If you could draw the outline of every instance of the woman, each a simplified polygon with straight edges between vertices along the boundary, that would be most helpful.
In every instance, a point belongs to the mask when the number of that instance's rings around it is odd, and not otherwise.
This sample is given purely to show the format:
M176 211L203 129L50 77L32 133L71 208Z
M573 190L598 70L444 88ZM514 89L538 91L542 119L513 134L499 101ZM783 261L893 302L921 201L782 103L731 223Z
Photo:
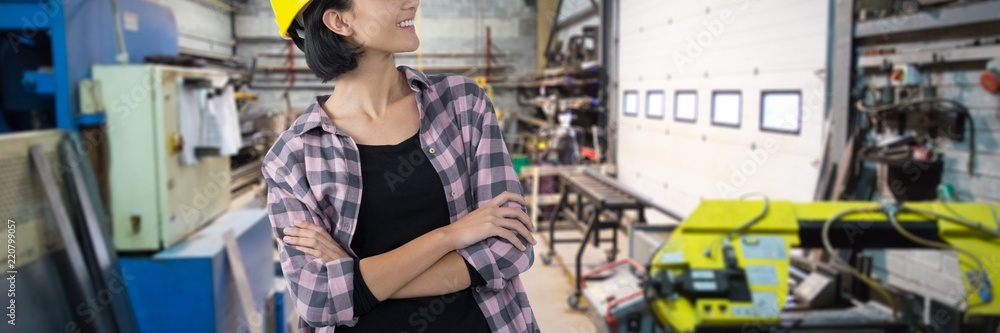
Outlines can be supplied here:
M467 78L453 75L427 76L408 67L395 67L393 53L413 51L420 45L412 24L419 0L271 0L281 34L304 51L307 64L324 82L336 78L336 87L330 95L317 97L287 131L283 132L265 157L262 170L268 185L268 210L278 241L281 263L304 332L535 332L539 331L518 275L533 265L533 228L521 207L525 204L489 100L480 87Z

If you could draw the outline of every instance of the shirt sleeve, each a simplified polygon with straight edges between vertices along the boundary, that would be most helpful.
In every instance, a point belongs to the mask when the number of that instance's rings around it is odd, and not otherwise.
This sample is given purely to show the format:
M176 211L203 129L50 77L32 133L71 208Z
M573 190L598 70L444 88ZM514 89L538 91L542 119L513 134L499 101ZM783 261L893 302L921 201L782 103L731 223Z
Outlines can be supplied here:
M471 112L475 118L471 123L471 142L474 154L471 158L471 172L470 179L476 203L473 209L477 209L496 196L506 191L523 195L520 183L513 169L512 163L501 133L493 105L484 92L477 84L469 80L466 85L472 92L469 96L475 99ZM476 269L485 280L487 288L497 291L502 290L510 279L526 271L533 264L534 258L533 246L518 233L518 238L527 248L523 251L501 237L492 237L459 251ZM520 204L509 202L503 206L524 209Z
M267 203L269 218L276 236L281 266L290 290L293 302L302 320L309 326L318 327L341 325L353 326L357 321L353 303L355 259L350 257L327 262L286 245L282 239L284 235L282 229L292 225L292 221L306 221L322 226L330 224L324 223L325 215L319 211L316 201L308 191L304 170L297 166L288 167L285 163L295 160L287 146L288 142L282 136L265 158L262 170L268 188Z
M472 265L468 260L464 260L467 269L470 277L470 287L472 288L485 286L486 282L480 273Z

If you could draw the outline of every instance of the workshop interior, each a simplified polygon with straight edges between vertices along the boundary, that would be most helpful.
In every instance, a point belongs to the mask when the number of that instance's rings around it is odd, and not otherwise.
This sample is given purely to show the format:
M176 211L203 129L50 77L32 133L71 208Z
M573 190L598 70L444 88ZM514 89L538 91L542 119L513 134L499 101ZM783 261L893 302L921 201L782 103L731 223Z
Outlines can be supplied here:
M542 332L672 333L745 332L1000 332L1000 21L999 0L461 0L423 0L413 22L422 45L416 52L395 54L396 62L430 75L452 73L472 78L491 99L538 238L531 268L520 276ZM329 94L338 83L318 80L293 42L280 38L269 0L0 0L0 217L6 220L0 332L299 332L299 315L282 272L267 209L267 188L261 170L263 156L315 96Z

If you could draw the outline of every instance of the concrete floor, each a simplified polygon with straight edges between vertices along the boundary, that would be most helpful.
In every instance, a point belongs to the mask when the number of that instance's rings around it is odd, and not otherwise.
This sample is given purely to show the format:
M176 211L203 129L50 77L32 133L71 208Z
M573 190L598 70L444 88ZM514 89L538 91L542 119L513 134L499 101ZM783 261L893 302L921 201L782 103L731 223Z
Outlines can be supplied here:
M568 306L567 299L575 289L574 281L575 259L580 243L556 243L556 253L550 265L545 265L542 261L542 254L548 251L549 243L547 231L543 234L534 234L539 243L534 247L536 260L531 269L521 275L533 310L542 332L592 333L607 332L606 326L601 322L595 321L586 301L581 301L580 309L573 309ZM590 268L606 263L605 249L611 249L611 242L602 242L599 249L589 245L582 260L584 273ZM579 238L582 232L574 229L557 230L556 237L560 239ZM619 236L619 258L628 255L628 236L623 231ZM612 231L606 230L602 232L603 238L612 237Z

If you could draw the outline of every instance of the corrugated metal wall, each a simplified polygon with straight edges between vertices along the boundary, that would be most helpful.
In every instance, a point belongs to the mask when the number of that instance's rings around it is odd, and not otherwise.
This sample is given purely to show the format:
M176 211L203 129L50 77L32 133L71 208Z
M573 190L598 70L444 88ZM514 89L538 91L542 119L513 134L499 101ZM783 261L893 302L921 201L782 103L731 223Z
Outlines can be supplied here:
M619 178L627 184L682 212L692 211L702 198L735 198L749 192L762 192L774 199L811 200L817 183L825 137L824 116L829 2L820 0L727 1L667 1L645 0L621 2L619 77L617 114ZM774 90L801 92L801 129L798 134L767 132L760 129L761 92ZM741 122L739 127L712 125L712 96L714 91L737 91L741 93ZM694 123L674 120L674 98L677 91L697 91L697 119ZM656 119L646 116L647 92L664 91L664 118ZM638 116L622 115L624 93L632 91L638 94Z

